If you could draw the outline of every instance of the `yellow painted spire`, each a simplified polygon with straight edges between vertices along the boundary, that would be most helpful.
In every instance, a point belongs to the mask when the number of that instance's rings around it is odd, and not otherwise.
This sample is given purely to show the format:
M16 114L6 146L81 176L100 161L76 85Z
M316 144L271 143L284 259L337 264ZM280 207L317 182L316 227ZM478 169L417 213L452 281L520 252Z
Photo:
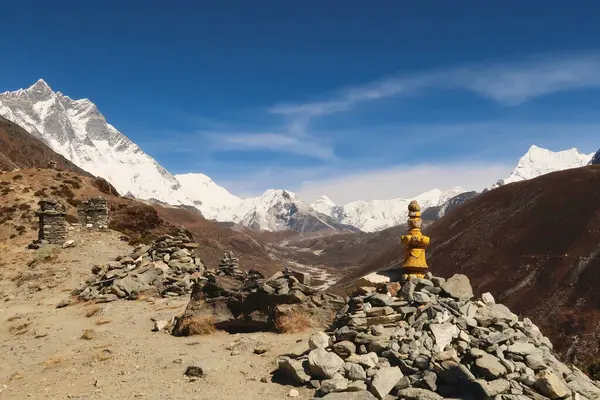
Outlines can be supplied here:
M408 231L406 235L401 236L401 241L405 247L405 251L403 263L404 273L408 275L412 275L421 279L428 270L428 266L426 260L426 248L430 242L430 238L422 234L420 229L422 225L420 206L415 199L408 204L409 215L408 224Z

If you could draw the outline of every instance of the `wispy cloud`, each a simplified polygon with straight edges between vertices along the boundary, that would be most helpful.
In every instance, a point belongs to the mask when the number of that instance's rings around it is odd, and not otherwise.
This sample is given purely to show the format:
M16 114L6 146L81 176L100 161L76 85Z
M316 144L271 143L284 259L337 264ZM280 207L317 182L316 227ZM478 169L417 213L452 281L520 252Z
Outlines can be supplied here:
M566 54L554 56L540 56L512 62L488 63L471 66L445 68L417 74L390 77L374 82L345 89L332 94L323 100L303 103L291 103L278 104L270 108L271 113L291 116L316 117L350 110L362 103L398 96L404 96L420 91L438 89L457 89L469 91L507 106L515 106L533 98L558 92L581 88L600 87L600 53L588 53L586 54Z
M210 134L215 142L214 148L248 151L259 150L267 150L283 152L307 156L317 159L326 160L335 160L335 154L332 146L324 141L309 137L299 137L285 134L271 133L214 133Z

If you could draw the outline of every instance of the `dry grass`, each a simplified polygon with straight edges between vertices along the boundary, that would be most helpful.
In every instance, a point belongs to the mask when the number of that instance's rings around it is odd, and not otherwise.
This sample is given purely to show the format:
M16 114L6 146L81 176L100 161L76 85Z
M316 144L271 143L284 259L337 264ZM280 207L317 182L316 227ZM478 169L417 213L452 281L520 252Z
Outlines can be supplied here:
M88 340L92 340L96 338L96 332L92 329L87 329L85 330L84 330L81 336L81 339Z
M88 318L92 317L98 314L102 311L102 307L97 306L93 306L88 309L86 309L85 316Z
M101 318L101 319L96 320L95 323L97 325L102 325L107 324L113 321L110 320Z
M27 322L16 325L10 327L9 330L10 333L16 335L21 335L27 332L28 328L31 324L32 323Z
M281 333L291 333L304 332L312 327L310 318L304 313L297 311L291 311L286 313L278 315L275 320L275 328Z
M56 357L51 357L46 360L42 363L44 367L45 368L49 368L49 367L63 363L65 360L65 359L59 356L54 356Z
M25 377L19 372L15 372L10 376L9 381L9 382L22 379Z
M181 336L204 335L213 334L216 330L214 317L210 316L198 316L194 317L182 318L178 324Z

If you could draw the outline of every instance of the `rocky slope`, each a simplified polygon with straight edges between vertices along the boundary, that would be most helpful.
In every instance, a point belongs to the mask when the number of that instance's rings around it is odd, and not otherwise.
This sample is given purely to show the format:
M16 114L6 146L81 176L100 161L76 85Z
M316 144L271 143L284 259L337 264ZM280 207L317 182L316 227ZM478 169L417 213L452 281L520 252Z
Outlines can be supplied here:
M598 288L600 284L600 229L600 204L597 200L600 195L600 167L594 165L552 173L538 178L508 185L483 193L425 229L431 240L428 259L433 272L444 277L459 272L469 276L477 294L489 291L514 311L534 320L554 342L558 351L570 361L587 363L600 352L600 292ZM385 251L380 258L356 273L356 277L368 272L391 266L401 258L403 248L398 244ZM354 277L348 276L337 288L348 287Z
M38 223L35 215L38 200L47 197L56 198L63 202L67 209L68 221L77 221L77 204L93 196L103 196L107 199L110 210L110 227L129 236L135 241L148 241L160 235L172 232L176 227L183 225L189 230L200 245L195 251L207 265L217 265L224 251L232 250L239 255L241 266L246 269L254 268L268 274L280 268L282 264L270 254L269 246L243 230L232 230L213 221L207 220L198 213L185 208L147 203L114 195L104 181L70 172L43 169L24 169L17 171L0 173L0 240L24 244L36 238Z
M90 175L88 173L64 157L58 154L51 149L44 143L31 135L21 127L0 116L0 171L9 171L24 168L46 168L49 162L55 162L58 168L73 171L83 175Z
M475 299L468 277L457 274L448 279L428 275L424 278L397 282L402 271L397 271L391 283L389 275L359 279L357 290L338 314L330 330L312 335L304 352L298 355L285 355L279 359L279 373L290 381L317 389L317 396L329 400L407 399L416 400L467 399L477 400L498 399L600 399L600 383L592 380L578 369L564 364L554 355L552 343L528 317L521 320L503 304L497 304L491 293L484 293L480 299Z

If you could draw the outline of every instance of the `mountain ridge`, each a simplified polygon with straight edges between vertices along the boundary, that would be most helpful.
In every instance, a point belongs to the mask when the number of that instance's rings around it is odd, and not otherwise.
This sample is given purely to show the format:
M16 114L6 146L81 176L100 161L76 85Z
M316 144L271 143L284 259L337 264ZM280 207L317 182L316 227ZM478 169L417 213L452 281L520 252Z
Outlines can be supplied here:
M433 189L407 199L401 198L382 200L361 200L338 205L325 195L309 205L287 189L270 189L256 197L241 199L217 184L207 175L200 173L172 174L115 127L108 123L95 104L87 98L75 100L50 88L46 81L40 79L28 88L0 93L0 115L22 127L53 150L84 170L104 178L116 187L119 192L133 197L176 205L194 206L207 218L222 222L232 222L256 229L271 231L298 230L305 233L307 229L345 232L359 229L366 232L374 232L404 223L407 216L406 206L411 199L418 199L424 211L435 207L437 211L428 214L437 218L453 207L452 200L457 204L465 200L456 198L467 191L461 188L445 190ZM575 149L553 152L533 145L520 160L510 176L491 185L490 189L550 172L586 165L592 162L592 155L585 155Z

